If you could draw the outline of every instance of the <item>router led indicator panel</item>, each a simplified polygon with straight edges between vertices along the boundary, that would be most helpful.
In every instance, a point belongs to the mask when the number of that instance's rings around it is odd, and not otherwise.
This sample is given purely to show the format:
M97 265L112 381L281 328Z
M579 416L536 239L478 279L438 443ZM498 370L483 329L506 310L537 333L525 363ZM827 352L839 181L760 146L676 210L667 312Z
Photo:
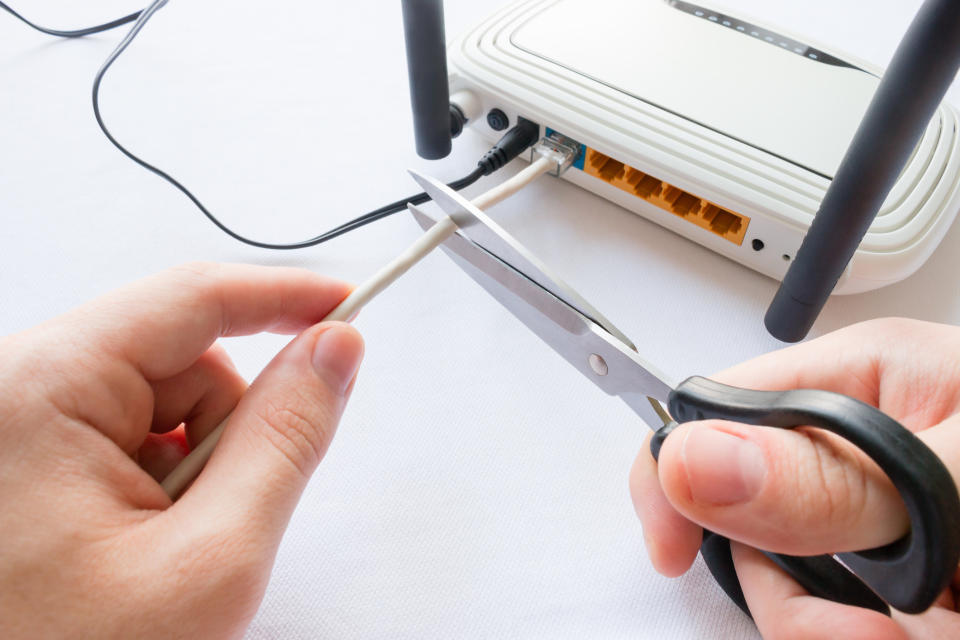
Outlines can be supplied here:
M809 45L782 34L774 32L741 19L723 14L694 4L677 0L670 0L669 4L680 11L717 24L807 58L826 64L851 68L863 71L859 67Z

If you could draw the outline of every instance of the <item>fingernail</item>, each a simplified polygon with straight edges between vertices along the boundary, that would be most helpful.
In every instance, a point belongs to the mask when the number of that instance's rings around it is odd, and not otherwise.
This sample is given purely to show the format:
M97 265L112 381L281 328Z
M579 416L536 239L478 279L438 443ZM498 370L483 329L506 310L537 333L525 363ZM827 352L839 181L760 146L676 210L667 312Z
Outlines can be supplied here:
M692 498L697 503L714 506L738 504L748 501L758 494L763 484L767 468L762 450L754 443L724 432L700 426L689 429L684 441L681 454Z
M356 374L358 370L363 357L363 342L355 331L345 326L339 325L334 325L322 332L317 339L312 356L312 363L315 369L333 390L343 395Z

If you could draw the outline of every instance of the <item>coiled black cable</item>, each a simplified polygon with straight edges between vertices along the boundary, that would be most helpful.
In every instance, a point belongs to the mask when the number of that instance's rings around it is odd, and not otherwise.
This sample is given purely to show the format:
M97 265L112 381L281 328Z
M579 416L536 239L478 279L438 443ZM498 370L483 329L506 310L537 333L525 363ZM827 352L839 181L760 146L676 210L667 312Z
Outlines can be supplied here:
M106 24L75 31L61 31L43 28L29 21L1 1L0 7L30 26L46 34L63 37L79 37L96 33L134 22L130 30L99 69L95 77L92 90L92 101L95 118L104 135L115 147L132 161L163 179L184 194L212 223L229 236L245 244L259 248L279 250L291 250L315 246L395 213L405 210L408 204L421 204L430 200L430 196L423 192L397 201L358 217L310 239L292 243L270 243L258 241L241 235L224 224L185 186L168 173L144 160L122 145L109 130L102 116L100 108L100 88L105 74L116 60L129 46L154 14L166 4L168 0L154 0L146 9ZM492 173L518 156L538 140L539 126L522 119L514 128L507 132L496 145L481 158L476 169L461 179L451 182L448 186L455 190L461 190L471 185L484 176Z

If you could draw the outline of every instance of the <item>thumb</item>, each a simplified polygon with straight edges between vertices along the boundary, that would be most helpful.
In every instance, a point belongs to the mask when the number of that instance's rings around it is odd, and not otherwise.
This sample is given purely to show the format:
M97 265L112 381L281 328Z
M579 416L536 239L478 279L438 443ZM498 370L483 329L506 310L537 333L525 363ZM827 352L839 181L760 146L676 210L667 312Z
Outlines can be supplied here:
M291 514L310 476L323 457L333 437L363 356L363 342L359 333L347 323L331 322L318 325L304 332L284 348L259 375L235 409L211 458L193 485L173 508L201 514L202 520L217 522L219 527L238 527L250 541L268 547L278 544Z
M785 430L716 421L684 424L668 437L661 451L658 466L659 481L671 505L687 518L712 531L755 547L779 553L807 555L868 549L890 543L908 532L909 523L906 509L894 486L874 462L845 440L827 432L814 429Z

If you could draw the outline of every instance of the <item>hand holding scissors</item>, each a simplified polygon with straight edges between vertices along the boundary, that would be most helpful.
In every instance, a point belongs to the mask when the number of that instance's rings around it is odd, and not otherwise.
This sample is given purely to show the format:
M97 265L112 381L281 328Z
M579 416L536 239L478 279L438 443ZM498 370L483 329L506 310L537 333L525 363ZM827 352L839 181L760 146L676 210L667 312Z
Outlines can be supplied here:
M813 542L798 557L764 551L765 559L791 576L802 592L816 596L849 613L853 606L888 614L888 605L910 614L925 611L941 596L956 572L960 549L960 499L953 479L941 460L921 440L884 412L849 395L809 389L760 391L729 386L697 376L676 384L645 361L626 337L515 240L474 206L436 181L414 175L438 204L461 228L442 247L461 268L573 366L608 394L619 396L656 431L652 441L652 455L679 456L691 428L677 425L708 419L732 420L741 429L811 427L819 429L784 433L820 439L857 451L862 467L876 465L876 475L889 482L888 496L901 501L903 530L867 549L838 547L819 549ZM750 614L728 538L704 529L700 551L716 579L733 601ZM696 525L677 526L684 514L666 494L650 493L670 522L657 532L662 534L672 527L685 533L688 541L700 532ZM425 228L434 222L420 210L413 208L418 223ZM734 522L721 531L744 539ZM796 532L783 530L782 539L795 538ZM887 620L882 615L864 611L865 615ZM859 540L857 535L848 535L847 541ZM651 459L646 469L656 469Z

